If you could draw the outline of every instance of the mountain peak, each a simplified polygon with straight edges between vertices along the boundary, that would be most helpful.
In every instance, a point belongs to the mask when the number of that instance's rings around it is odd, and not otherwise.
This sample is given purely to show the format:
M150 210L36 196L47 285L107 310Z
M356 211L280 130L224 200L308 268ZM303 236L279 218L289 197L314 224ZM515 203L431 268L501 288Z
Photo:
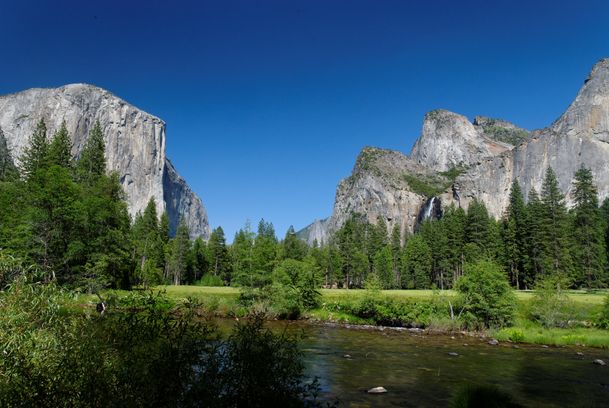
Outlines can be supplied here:
M609 142L609 58L605 58L598 61L594 66L574 100L563 115L551 126L551 130L557 133L561 133L573 136L592 136L604 141Z

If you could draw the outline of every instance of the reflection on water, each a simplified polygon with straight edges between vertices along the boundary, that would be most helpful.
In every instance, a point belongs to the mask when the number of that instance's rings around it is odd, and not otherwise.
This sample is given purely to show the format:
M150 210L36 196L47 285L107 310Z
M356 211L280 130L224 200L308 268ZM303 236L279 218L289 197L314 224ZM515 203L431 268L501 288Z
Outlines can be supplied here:
M455 392L465 384L491 384L510 394L525 406L544 407L594 407L609 406L609 366L602 367L591 363L597 357L609 361L609 351L586 348L548 348L521 345L517 348L510 344L492 346L483 340L466 336L458 336L452 339L448 336L389 330L369 330L297 323L289 323L290 328L302 330L307 334L303 342L309 373L320 378L324 398L341 400L343 406L360 407L392 406L399 407L430 407L447 406ZM390 392L380 395L369 395L364 391L375 386L384 386ZM285 327L286 323L273 323L277 328ZM584 352L582 357L576 352Z

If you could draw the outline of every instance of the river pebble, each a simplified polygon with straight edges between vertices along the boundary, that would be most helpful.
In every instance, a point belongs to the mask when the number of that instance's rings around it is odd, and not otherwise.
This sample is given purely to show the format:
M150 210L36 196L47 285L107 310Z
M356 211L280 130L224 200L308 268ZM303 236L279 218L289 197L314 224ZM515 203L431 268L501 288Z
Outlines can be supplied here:
M606 364L603 360L599 359L597 359L593 361L593 363L601 366L605 366Z
M367 393L372 394L378 394L387 393L387 391L384 387L380 386L379 387L375 387L368 390Z

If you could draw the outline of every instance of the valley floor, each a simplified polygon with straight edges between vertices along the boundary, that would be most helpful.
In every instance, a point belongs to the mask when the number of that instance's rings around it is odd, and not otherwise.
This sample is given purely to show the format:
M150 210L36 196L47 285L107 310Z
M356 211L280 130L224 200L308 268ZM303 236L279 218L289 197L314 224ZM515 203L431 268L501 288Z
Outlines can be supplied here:
M530 291L517 291L518 307L516 321L513 327L476 333L477 335L491 337L503 342L526 343L554 346L570 345L609 348L609 331L596 328L591 324L602 307L607 291L588 292L584 291L569 291L570 306L580 322L569 328L546 328L528 318L530 304L534 293ZM165 291L168 296L176 300L194 299L217 317L241 317L246 315L248 310L239 305L240 289L229 287L184 286L159 286L154 289ZM367 291L356 289L322 289L322 306L306 312L301 318L312 322L345 324L374 325L375 321L356 316L348 311L348 305L365 298ZM457 295L452 291L414 290L386 290L380 292L381 296L400 301L417 303L446 302ZM421 324L429 330L449 333L462 330L451 323L447 316L442 318L432 319L431 323Z

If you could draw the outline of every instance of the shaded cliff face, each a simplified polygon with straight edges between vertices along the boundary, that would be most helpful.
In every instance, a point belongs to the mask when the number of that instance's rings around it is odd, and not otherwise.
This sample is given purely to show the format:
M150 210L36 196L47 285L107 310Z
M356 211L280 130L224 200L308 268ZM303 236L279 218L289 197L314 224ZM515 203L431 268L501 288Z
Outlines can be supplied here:
M209 227L206 212L199 198L191 190L168 162L165 153L165 124L162 120L139 109L101 88L84 84L71 84L59 88L43 89L31 89L11 95L0 96L0 125L14 159L20 157L28 143L38 121L44 118L50 136L54 133L64 120L72 138L74 156L78 157L92 127L98 119L104 132L106 148L106 157L109 170L118 172L121 183L125 191L131 215L143 210L151 198L155 199L159 213L168 210L172 231L176 228L180 215L184 215L193 236L209 237Z
M595 65L576 98L564 114L549 127L538 131L530 132L503 120L477 116L472 124L465 116L442 110L432 111L425 116L422 133L408 156L386 150L366 148L360 154L351 176L340 182L337 191L333 214L316 234L328 237L354 212L365 214L372 223L379 214L386 218L390 230L396 223L404 230L413 231L425 205L433 197L438 197L443 206L458 205L466 208L474 198L484 201L491 215L499 219L507 207L512 180L517 179L526 195L532 187L540 192L546 169L550 165L556 173L560 187L565 192L567 204L572 205L571 190L574 173L583 165L592 170L601 200L609 196L609 59L603 59ZM372 165L365 168L358 164L368 149L379 152ZM302 237L310 242L310 237L303 233Z

